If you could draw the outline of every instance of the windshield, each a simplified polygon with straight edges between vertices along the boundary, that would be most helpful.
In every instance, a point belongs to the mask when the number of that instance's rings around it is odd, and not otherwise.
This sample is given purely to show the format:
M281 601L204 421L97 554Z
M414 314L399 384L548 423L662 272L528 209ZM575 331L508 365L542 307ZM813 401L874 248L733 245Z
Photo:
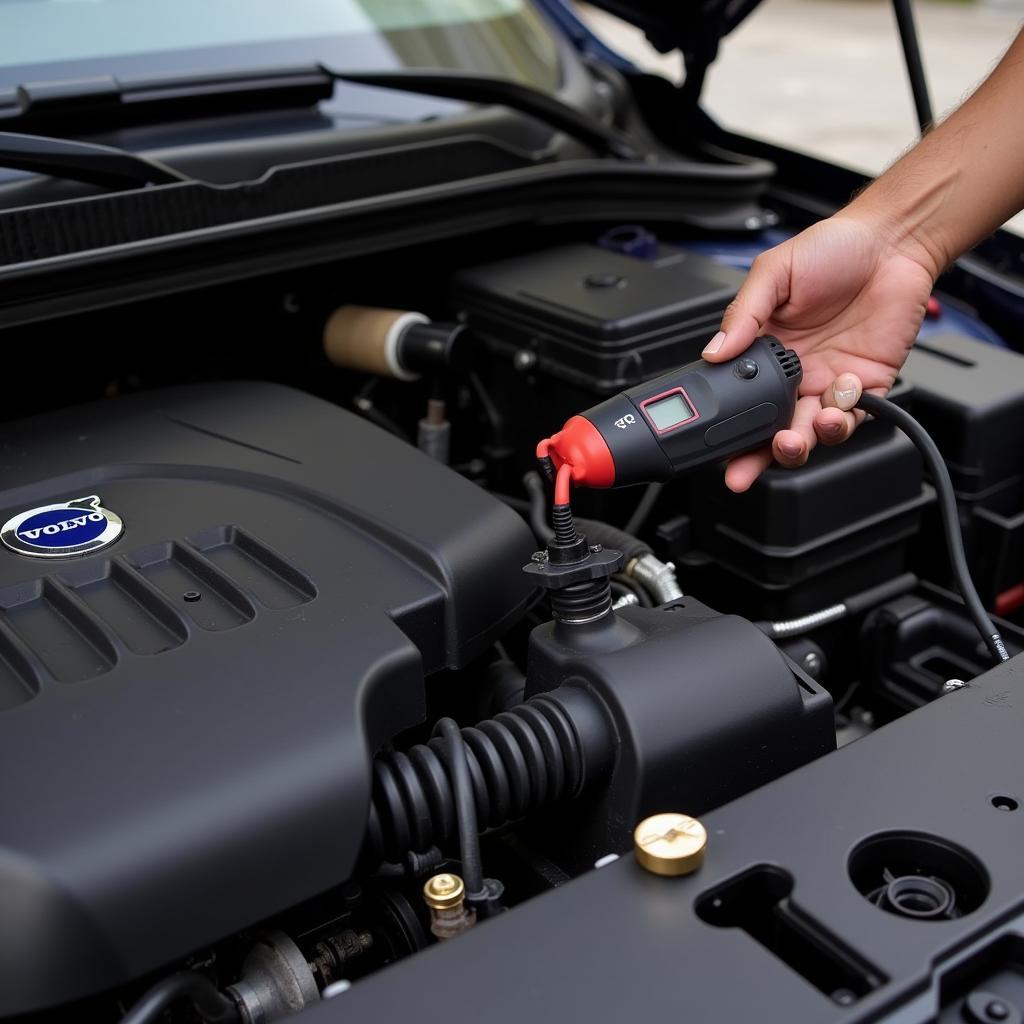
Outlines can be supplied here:
M550 90L559 85L557 54L553 37L535 11L520 0L207 0L0 0L0 89L31 82L109 75L123 78L201 74L215 71L319 63L346 70L387 69L407 66L463 69L514 78Z

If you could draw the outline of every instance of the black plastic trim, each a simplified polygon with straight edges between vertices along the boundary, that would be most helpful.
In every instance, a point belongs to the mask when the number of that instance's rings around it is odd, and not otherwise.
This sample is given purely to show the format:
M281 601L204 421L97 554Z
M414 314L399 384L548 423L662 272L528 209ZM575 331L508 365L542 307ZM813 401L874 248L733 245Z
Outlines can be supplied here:
M10 285L8 302L0 308L0 327L204 285L445 237L531 221L547 223L617 219L699 222L713 205L721 212L752 204L765 191L772 168L766 161L740 166L687 163L636 165L594 159L532 166L523 155L486 139L458 139L443 143L403 147L277 169L260 182L220 188L197 183L134 191L0 213L0 287ZM459 159L475 175L459 178ZM411 173L430 184L412 187Z

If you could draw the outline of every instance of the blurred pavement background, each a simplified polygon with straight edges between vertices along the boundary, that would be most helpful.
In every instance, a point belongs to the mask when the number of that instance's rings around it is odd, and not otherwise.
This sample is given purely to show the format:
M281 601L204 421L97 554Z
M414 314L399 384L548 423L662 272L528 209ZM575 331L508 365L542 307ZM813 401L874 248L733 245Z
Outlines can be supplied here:
M878 174L915 140L916 131L912 102L891 7L883 0L767 0L723 42L717 62L711 67L704 93L705 106L723 125L872 174ZM1020 29L1024 8L1020 1L967 3L950 0L922 0L914 6L934 111L945 112L959 103L987 74ZM581 3L583 15L597 33L634 62L678 80L682 74L680 57L658 55L636 29ZM1015 230L1024 234L1024 215L1011 222Z

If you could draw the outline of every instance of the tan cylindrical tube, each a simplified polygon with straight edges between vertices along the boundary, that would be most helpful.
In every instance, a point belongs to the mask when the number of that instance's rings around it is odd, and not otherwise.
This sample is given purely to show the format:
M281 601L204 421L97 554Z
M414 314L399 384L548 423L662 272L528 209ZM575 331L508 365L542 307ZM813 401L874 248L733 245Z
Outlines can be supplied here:
M413 324L430 322L426 316L416 312L350 305L345 305L334 311L325 325L323 339L324 350L329 360L339 367L406 380L416 380L418 375L407 370L401 365L398 355L398 343L403 332Z

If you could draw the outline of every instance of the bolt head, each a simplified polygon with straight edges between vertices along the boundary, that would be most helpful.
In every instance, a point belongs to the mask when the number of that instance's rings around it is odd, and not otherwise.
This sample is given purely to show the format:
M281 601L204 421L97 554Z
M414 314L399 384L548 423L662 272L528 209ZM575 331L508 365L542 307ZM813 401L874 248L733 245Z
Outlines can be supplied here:
M707 833L700 821L687 815L678 813L664 813L651 816L641 821L634 831L634 851L638 863L649 872L664 876L677 876L689 874L699 869L703 862L707 841Z
M437 910L443 910L454 909L463 903L465 889L463 881L459 876L451 873L442 873L429 878L422 889L425 901L430 908Z

